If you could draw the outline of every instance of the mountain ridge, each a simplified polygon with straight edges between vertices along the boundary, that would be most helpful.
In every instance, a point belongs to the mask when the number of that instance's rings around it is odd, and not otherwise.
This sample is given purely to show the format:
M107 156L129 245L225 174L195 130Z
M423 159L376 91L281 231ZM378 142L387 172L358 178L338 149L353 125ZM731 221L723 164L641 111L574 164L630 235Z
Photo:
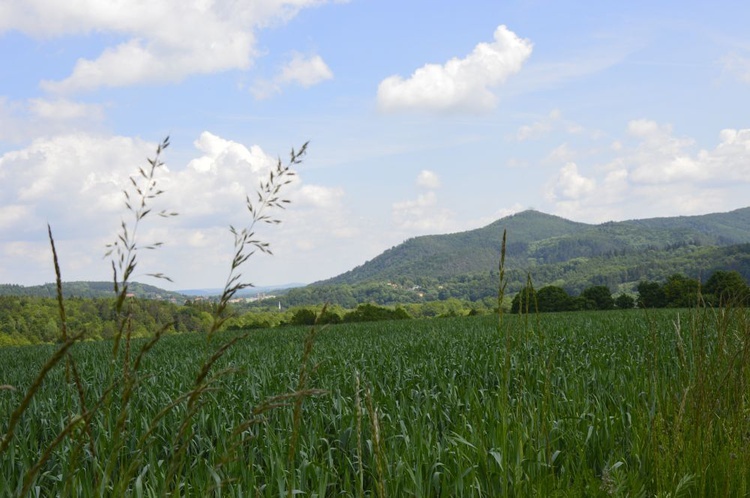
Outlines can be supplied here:
M407 277L416 278L423 276L442 278L489 271L497 267L503 230L507 230L506 266L532 268L539 265L557 263L583 257L587 258L608 256L646 250L668 250L686 246L704 247L708 246L719 247L750 243L750 206L724 213L712 213L704 215L652 218L593 224L582 223L533 210L528 210L503 218L477 229L449 234L427 235L411 238L385 251L371 260L337 276L310 285L314 286L359 283Z
M482 227L468 231L437 235L424 235L411 238L385 251L371 260L338 276L311 284L312 286L346 283L350 284L362 281L362 272L366 275L378 273L383 267L391 267L387 274L395 276L401 274L404 262L419 262L428 264L432 267L429 273L435 277L433 270L446 263L445 259L459 257L463 263L479 259L484 262L497 260L502 238L502 221L510 222L512 232L517 234L516 239L510 240L507 247L507 254L513 257L525 244L539 236L537 232L545 230L556 235L560 235L583 229L591 225L571 221L560 217L532 210L528 210L501 219ZM530 217L534 218L534 226L531 232L524 224L528 225ZM471 271L474 265L466 264L460 268Z
M112 281L70 281L62 283L63 295L67 298L109 298L115 295ZM129 282L129 293L136 297L141 298L172 301L181 304L187 300L186 296L178 292L170 291L151 285L138 282ZM39 285L27 286L16 284L0 284L0 296L22 296L55 298L57 294L56 283L46 283Z

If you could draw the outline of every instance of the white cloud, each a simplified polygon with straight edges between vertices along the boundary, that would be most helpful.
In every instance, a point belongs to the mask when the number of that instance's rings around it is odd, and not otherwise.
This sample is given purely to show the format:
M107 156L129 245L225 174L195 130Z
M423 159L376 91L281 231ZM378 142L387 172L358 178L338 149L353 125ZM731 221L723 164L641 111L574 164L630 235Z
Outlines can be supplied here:
M316 185L305 185L300 188L295 200L298 205L308 206L312 206L320 208L334 208L338 206L344 195L344 191L340 188L333 188Z
M293 58L282 70L278 78L279 83L293 83L298 84L304 87L309 87L333 78L333 73L321 57L317 55L306 58L300 54L295 54Z
M258 79L249 89L256 100L263 100L268 99L281 92L280 86L273 81Z
M455 228L454 214L451 210L439 207L437 194L434 190L440 188L441 183L437 174L429 170L422 170L417 176L416 185L420 188L429 190L419 195L416 199L392 203L392 219L396 226L410 234L414 232L427 233L442 232Z
M0 207L0 229L3 229L15 226L29 217L29 210L28 206L20 204L14 204Z
M127 182L128 175L145 162L145 157L153 153L154 144L127 137L104 137L81 133L69 134L37 139L25 148L5 153L0 158L0 196L6 206L0 215L0 266L6 270L0 274L6 282L39 283L50 281L54 278L46 231L48 222L53 230L63 270L63 278L74 279L69 271L76 268L80 279L106 280L111 274L102 258L105 244L110 241L120 219L124 204L121 191Z
M107 262L102 260L105 243L113 241L121 219L128 221L122 191L129 183L128 178L154 154L155 144L127 137L105 137L82 133L37 139L29 147L0 155L0 196L5 202L0 211L0 268L24 267L24 282L48 281L52 277L47 266L39 267L34 255L47 255L46 222L52 225L65 272L75 271L75 279L108 279L111 275ZM249 223L250 215L245 208L245 196L254 194L259 183L278 162L257 145L247 146L204 131L195 142L196 156L182 167L169 164L157 177L158 186L166 192L150 202L155 211L162 209L178 212L180 216L166 220L152 216L139 230L139 243L166 242L163 249L141 253L141 272L135 278L143 278L143 273L158 271L174 277L177 281L196 280L222 286L231 252L231 239L227 226L243 227ZM285 212L277 212L284 222L266 239L267 226L261 223L257 228L260 240L271 240L273 252L289 259L300 258L299 250L320 251L332 240L349 239L358 235L357 226L345 209L343 189L303 183L298 177L282 190L282 197L293 201ZM255 270L265 282L281 282L289 276L274 276L274 267L266 264ZM297 261L297 269L306 261ZM10 281L20 281L17 275Z
M691 157L688 148L693 145L693 140L673 137L671 125L660 125L653 121L641 119L628 122L628 133L642 140L628 160L634 165L630 175L633 181L641 183L668 183L676 181L706 179L710 174L700 162Z
M422 170L419 174L416 182L418 186L423 188L430 189L436 189L440 187L441 183L439 178L437 174L432 171L428 170Z
M571 162L565 165L560 171L558 176L551 191L551 195L553 199L560 199L573 200L578 199L592 192L596 187L596 181L590 178L586 178L579 173L577 165Z
M172 172L165 180L165 202L182 214L178 224L186 224L191 228L203 228L215 226L217 219L222 219L225 225L240 225L247 217L247 211L243 209L245 195L253 193L259 184L277 164L278 159L269 155L258 145L247 146L218 136L205 130L193 144L200 155L189 162L186 167Z
M420 195L416 198L418 199L394 203L392 207L392 211L394 223L400 228L404 230L426 233L444 231L453 226L453 221L454 215L450 210L438 207L438 200L435 192L431 191Z
M275 22L283 22L293 17L303 8L326 3L326 0L265 0L249 2L237 2L230 0L198 0L190 2L175 0L153 0L146 2L103 2L96 0L65 2L54 0L7 0L3 3L0 18L0 33L13 30L40 37L56 37L68 35L85 35L93 32L113 34L125 41L115 46L109 46L95 59L79 59L70 75L64 80L43 82L43 88L50 91L65 93L141 83L159 83L179 81L192 74L205 74L228 70L249 68L256 56L256 31Z
M563 143L550 152L545 159L545 161L556 162L565 162L565 163L573 161L577 154L567 143Z
M493 43L479 43L471 53L462 59L454 58L443 64L428 64L418 69L407 80L397 75L391 76L382 81L378 88L378 103L382 110L389 111L404 109L433 110L461 110L480 111L494 108L498 100L491 90L503 83L509 76L518 72L532 51L532 45L530 41L520 38L502 24L495 30Z
M695 150L695 141L689 138L674 136L671 126L643 119L628 122L627 134L635 139L635 143L617 140L609 152L617 155L608 162L595 168L592 174L579 173L579 165L569 164L564 167L548 188L548 199L554 203L556 213L576 219L591 221L603 221L615 219L694 214L732 209L747 205L746 193L750 183L750 129L728 129L720 131L718 143L713 149Z
M276 77L272 80L258 80L250 90L257 99L265 99L282 92L283 87L294 84L307 88L333 78L333 73L322 58L318 55L313 55L308 57L295 53L290 61L281 69Z
M210 271L221 276L228 256L220 251L231 242L226 227L230 225L241 227L249 224L250 216L244 207L246 194L250 194L251 200L255 200L254 193L260 181L266 179L269 172L276 167L278 160L256 145L248 146L222 138L209 132L203 132L194 145L200 154L188 163L187 167L171 172L164 183L166 187L165 202L181 214L174 222L179 227L171 232L173 241L189 240L192 247L199 249L201 265L190 271L210 277ZM304 183L299 176L295 176L293 183L282 190L281 198L291 200L285 212L276 212L283 222L274 233L271 248L279 260L301 259L300 252L309 253L319 251L333 239L346 239L359 233L344 207L344 189ZM272 282L279 277L267 276L261 277ZM262 233L266 232L262 223L258 228ZM175 274L186 274L178 267ZM297 265L306 265L304 260Z
M21 268L26 282L39 284L54 281L54 268L49 243L45 241L44 243L11 240L0 243L0 267L0 282L7 283L20 283L18 269ZM57 244L59 254L64 248ZM67 275L63 269L63 278Z
M125 184L128 175L136 165L141 165L152 148L150 144L136 139L121 137L102 138L82 133L77 133L49 138L39 138L25 149L9 152L0 157L0 195L8 205L23 207L26 216L11 228L21 233L38 231L45 221L54 219L63 224L66 230L79 231L99 227L97 220L112 213L123 204L118 194Z
M638 119L636 120L632 120L628 123L627 130L630 135L640 138L653 139L671 135L672 129L670 125L660 125L654 121L646 119Z
M30 110L34 115L47 120L72 120L89 119L100 120L104 118L103 106L96 104L89 104L63 99L50 100L38 98L28 100Z
M50 100L39 98L24 100L12 100L0 96L0 141L29 144L27 143L42 136L69 134L74 131L101 129L101 123L104 118L104 111L103 106L96 104L77 102L65 99Z

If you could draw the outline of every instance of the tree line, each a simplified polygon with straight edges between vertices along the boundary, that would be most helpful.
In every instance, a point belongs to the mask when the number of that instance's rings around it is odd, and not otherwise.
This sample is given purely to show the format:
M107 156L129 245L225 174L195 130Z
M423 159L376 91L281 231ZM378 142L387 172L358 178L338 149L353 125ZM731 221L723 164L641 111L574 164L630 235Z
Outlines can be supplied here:
M587 310L631 309L635 307L642 308L681 308L707 305L711 306L750 305L750 288L739 272L718 270L714 272L705 282L679 274L673 274L663 282L643 280L636 287L636 295L622 293L615 297L607 285L596 285L585 288L578 296L569 295L562 287L553 285L544 286L537 291L530 282L515 295L511 304L511 313L534 312L553 312Z
M530 282L502 305L512 312L548 312L619 309L739 305L750 305L750 287L737 271L715 271L705 282L675 273L662 282L643 280L636 286L634 294L624 293L614 296L607 285L590 285L578 295L571 295L562 286L550 285L536 289ZM373 285L365 303L347 300L351 307L332 304L323 309L321 305L292 306L279 310L276 303L264 307L235 305L232 316L226 323L226 327L236 329L269 328L290 325L303 325L422 318L452 317L497 312L497 295L472 300L449 297L441 300L439 290L429 296L437 299L421 302L405 301L395 305L378 305L375 299L383 286ZM61 324L56 299L20 296L0 296L0 346L50 343L59 340ZM131 332L134 337L150 336L156 331L163 328L172 333L203 332L210 326L214 303L206 300L189 301L183 306L160 300L131 298L128 302ZM113 299L67 298L66 302L67 326L71 334L81 333L86 340L111 339L117 333ZM414 295L424 288L414 284L391 290ZM460 284L469 285L477 280L466 278Z
M24 296L0 296L0 346L57 342L60 338L61 322L56 299ZM151 336L158 330L166 327L168 332L179 333L199 331L207 329L211 322L211 315L206 310L190 305L182 306L159 300L130 298L127 303L128 314L130 318L129 326L133 337L144 337ZM118 331L113 299L69 298L65 300L66 314L66 323L69 335L82 334L85 340L96 340L113 338Z

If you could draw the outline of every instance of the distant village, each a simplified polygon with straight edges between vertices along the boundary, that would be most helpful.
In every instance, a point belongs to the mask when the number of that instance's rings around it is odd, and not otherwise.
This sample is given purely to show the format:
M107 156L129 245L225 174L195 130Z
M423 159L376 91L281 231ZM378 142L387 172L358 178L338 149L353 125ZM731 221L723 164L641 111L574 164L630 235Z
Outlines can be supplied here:
M277 297L276 295L263 293L258 293L258 294L251 296L232 298L234 299L229 300L229 303L237 304L242 303L249 303L266 300L267 299L273 299ZM208 301L216 301L218 298L218 296L195 296L190 299L195 302Z

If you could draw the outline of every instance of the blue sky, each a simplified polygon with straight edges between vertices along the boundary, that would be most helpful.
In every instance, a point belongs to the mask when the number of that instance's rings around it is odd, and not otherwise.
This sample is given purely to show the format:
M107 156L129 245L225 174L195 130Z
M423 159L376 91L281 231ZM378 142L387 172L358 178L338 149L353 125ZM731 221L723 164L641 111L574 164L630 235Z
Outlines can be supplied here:
M481 226L528 207L584 222L709 213L747 207L750 189L750 5L740 1L596 2L592 1L292 0L151 0L147 2L4 0L0 4L0 174L0 282L32 285L54 280L45 224L55 232L64 280L106 280L111 277L104 246L115 239L124 212L121 191L164 136L172 137L159 183L166 191L155 207L180 212L178 218L146 220L139 233L140 244L163 240L164 248L143 253L136 279L176 289L222 286L233 244L227 226L247 223L243 201L278 158L310 139L309 153L287 193L292 202L278 227L263 228L258 235L271 243L275 255L254 257L243 274L258 285L313 281L338 275L412 236L461 231ZM154 271L170 275L174 285L145 278Z

